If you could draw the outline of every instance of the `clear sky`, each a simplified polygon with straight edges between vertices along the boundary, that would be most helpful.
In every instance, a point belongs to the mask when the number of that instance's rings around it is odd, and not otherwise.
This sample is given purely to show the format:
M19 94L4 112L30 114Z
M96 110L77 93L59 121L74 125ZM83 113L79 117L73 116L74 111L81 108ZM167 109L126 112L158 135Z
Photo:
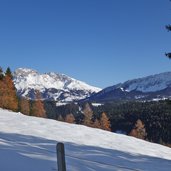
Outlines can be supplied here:
M9 66L14 70L19 67L23 67L32 68L42 73L51 71L65 74L86 82L92 85L103 88L111 85L131 79L149 75L167 71L171 71L171 61L164 56L164 53L171 51L171 33L165 30L165 24L171 24L171 2L168 0L14 0L0 0L0 64L4 69Z

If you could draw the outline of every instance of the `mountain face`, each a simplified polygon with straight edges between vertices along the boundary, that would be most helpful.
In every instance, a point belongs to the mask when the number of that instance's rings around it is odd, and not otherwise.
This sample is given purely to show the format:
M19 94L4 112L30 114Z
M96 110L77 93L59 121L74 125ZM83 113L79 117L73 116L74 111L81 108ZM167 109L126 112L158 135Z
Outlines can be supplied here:
M55 101L64 103L66 102L70 102L86 98L95 93L96 93L102 89L95 87L94 87L70 77L67 76L63 74L59 74L51 72L50 73L40 74L36 71L31 69L21 68L20 68L15 71L13 75L14 77L14 83L17 90L18 95L24 97L31 98L29 99L34 99L35 97L35 90L39 90L42 96L42 99L47 100L55 100Z
M104 89L88 98L88 100L92 101L101 102L106 102L118 100L143 100L141 101L148 100L160 100L164 99L169 98L171 97L171 72L166 72L164 73L158 74L142 78L130 80L123 83L118 84Z

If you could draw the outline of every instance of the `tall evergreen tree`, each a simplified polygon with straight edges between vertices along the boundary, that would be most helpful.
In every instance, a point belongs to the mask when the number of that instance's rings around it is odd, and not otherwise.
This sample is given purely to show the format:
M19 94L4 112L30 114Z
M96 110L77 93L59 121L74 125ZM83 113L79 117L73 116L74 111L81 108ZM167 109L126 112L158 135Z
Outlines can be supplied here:
M8 67L4 77L1 83L2 89L3 90L1 98L2 98L1 101L2 107L8 109L15 111L18 111L18 100L16 92L15 86L12 79L12 74L10 68Z
M6 69L5 76L6 76L10 77L12 79L13 78L12 73L10 68L9 67Z

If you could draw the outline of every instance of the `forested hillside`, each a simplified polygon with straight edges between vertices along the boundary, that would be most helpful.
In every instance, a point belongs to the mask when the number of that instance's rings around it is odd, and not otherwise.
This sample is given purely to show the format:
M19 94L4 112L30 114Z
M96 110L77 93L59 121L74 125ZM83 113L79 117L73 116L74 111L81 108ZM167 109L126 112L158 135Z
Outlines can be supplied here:
M85 124L84 118L87 118L88 113L84 112L86 111L88 105L89 116L89 121L91 121L91 127L103 128L101 120L105 120L106 125L111 125L107 126L106 130L110 130L114 132L120 133L133 136L142 139L148 140L148 141L162 144L166 145L170 145L171 143L171 101L166 99L165 101L161 101L139 102L134 101L130 102L117 102L102 104L104 105L94 106L90 103L82 104L71 104L64 106L57 107L55 115L57 119L61 114L65 118L68 113L72 113L75 118L75 122L81 124ZM107 117L109 119L103 119Z

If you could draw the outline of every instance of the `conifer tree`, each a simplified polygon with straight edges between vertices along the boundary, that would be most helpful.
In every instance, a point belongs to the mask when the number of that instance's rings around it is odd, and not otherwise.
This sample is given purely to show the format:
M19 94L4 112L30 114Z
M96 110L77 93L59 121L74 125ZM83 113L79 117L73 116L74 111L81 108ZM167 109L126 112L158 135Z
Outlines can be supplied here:
M75 122L75 118L74 118L73 114L68 114L67 116L66 114L65 121L65 122L70 123L74 123Z
M4 76L4 74L2 68L0 66L0 80L3 80Z
M10 69L8 66L7 72L6 70L5 77L3 79L2 84L1 82L3 91L1 98L2 98L1 101L2 99L3 108L12 110L13 111L18 111L18 100L15 87L12 79L12 74Z
M6 88L5 84L3 80L0 80L0 107L3 108L4 108L5 98L4 100L5 94L5 88Z
M30 101L29 100L25 98L21 98L19 101L19 108L20 112L26 115L29 115L30 113Z
M111 131L110 124L110 122L105 112L103 112L101 116L100 123L100 125L101 129Z
M136 122L134 127L131 131L129 135L132 136L133 136L140 139L145 139L147 135L146 133L145 126L139 118Z
M62 116L63 115L59 115L58 117L58 121L59 121L63 122L64 120Z
M0 68L0 107L3 108L3 100L4 88L5 86L3 82L3 71L1 67Z
M94 128L101 128L101 126L99 120L96 118L93 125Z
M44 108L44 105L41 99L41 95L39 91L37 90L36 89L35 96L36 98L32 105L31 111L32 115L39 117L46 117L46 112Z
M84 119L83 124L90 127L93 127L92 116L93 118L93 112L89 104L87 103L86 103L83 111L84 115Z
M10 77L12 79L13 78L12 73L10 68L9 67L6 69L5 76L6 76Z

